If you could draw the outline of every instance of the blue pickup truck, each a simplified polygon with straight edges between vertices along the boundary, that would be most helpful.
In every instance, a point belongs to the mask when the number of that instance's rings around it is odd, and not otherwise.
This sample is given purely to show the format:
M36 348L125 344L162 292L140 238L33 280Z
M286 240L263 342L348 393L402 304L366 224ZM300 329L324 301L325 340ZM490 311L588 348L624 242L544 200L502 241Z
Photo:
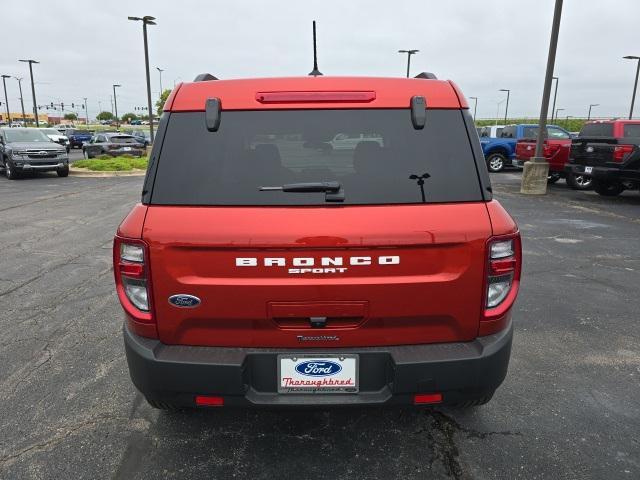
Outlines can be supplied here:
M506 166L512 166L515 158L516 144L518 140L525 138L534 138L537 134L538 124L519 124L506 126L501 130L496 138L481 137L481 144L487 165L489 171L494 173L502 171ZM549 125L548 130L558 129L568 134L565 130L557 126Z
M82 148L83 144L89 142L93 136L94 132L90 130L78 129L67 129L65 134L69 140L70 148Z

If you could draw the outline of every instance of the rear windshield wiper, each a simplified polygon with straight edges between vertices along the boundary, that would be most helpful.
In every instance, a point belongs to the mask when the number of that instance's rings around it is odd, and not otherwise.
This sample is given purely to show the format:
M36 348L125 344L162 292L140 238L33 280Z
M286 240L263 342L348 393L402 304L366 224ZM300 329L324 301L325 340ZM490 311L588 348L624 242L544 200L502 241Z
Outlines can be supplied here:
M315 182L299 183L285 184L281 186L264 186L260 187L260 191L277 191L299 193L310 193L314 192L325 193L325 201L330 202L342 202L345 198L344 192L340 183L335 181L328 182Z

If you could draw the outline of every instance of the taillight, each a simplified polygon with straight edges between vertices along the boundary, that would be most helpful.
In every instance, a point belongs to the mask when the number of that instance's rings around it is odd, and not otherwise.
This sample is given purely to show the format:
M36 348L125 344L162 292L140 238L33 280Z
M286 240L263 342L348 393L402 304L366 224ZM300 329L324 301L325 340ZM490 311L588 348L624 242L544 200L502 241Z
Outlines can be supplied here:
M633 145L618 145L614 147L613 156L613 161L617 163L624 163L625 157L631 154L633 150Z
M560 149L560 145L558 144L547 144L545 143L543 147L543 154L545 158L549 158L550 157L557 153Z
M488 240L487 247L486 289L484 289L483 308L483 314L480 327L480 335L486 335L498 331L505 326L508 319L507 315L516 298L519 287L521 267L521 246L520 235L518 233L509 235L493 237Z
M120 302L133 323L132 327L134 332L146 336L156 336L154 320L152 314L152 305L150 281L148 258L148 248L145 242L135 239L129 239L116 236L114 240L114 269L116 288Z

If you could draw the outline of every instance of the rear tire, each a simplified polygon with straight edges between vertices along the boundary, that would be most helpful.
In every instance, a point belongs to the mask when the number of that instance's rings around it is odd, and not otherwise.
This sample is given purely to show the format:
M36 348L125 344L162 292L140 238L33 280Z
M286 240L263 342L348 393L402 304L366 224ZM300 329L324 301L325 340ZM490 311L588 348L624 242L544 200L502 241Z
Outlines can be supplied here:
M553 184L559 181L561 177L560 173L556 172L549 172L547 180L547 184Z
M569 187L575 190L588 190L593 188L593 181L592 177L587 175L582 174L566 173L566 182Z
M464 401L454 405L454 407L460 409L464 409L476 407L484 405L488 403L492 399L494 392L490 392L492 393L475 398Z
M92 159L93 157L94 156L90 154L88 150L84 149L83 150L83 154L85 159Z
M169 412L178 412L184 409L176 405L170 403L153 400L147 398L146 400L149 405L153 408Z
M490 154L486 159L487 167L490 173L497 173L501 171L505 168L506 161L506 157L501 153L494 152Z
M621 182L615 181L598 181L594 180L593 185L594 185L594 189L599 195L608 197L612 197L617 196L625 190L624 186Z

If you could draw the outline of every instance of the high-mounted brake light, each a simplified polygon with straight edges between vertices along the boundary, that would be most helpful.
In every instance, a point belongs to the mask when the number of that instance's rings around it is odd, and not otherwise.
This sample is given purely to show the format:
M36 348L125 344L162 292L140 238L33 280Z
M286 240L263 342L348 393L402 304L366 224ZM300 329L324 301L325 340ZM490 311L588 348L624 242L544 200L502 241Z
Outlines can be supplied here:
M376 99L376 91L282 91L280 92L257 92L255 97L257 101L264 104L267 103L367 103Z
M633 150L633 145L618 145L614 147L613 156L613 161L617 163L624 163L625 157L631 154Z

